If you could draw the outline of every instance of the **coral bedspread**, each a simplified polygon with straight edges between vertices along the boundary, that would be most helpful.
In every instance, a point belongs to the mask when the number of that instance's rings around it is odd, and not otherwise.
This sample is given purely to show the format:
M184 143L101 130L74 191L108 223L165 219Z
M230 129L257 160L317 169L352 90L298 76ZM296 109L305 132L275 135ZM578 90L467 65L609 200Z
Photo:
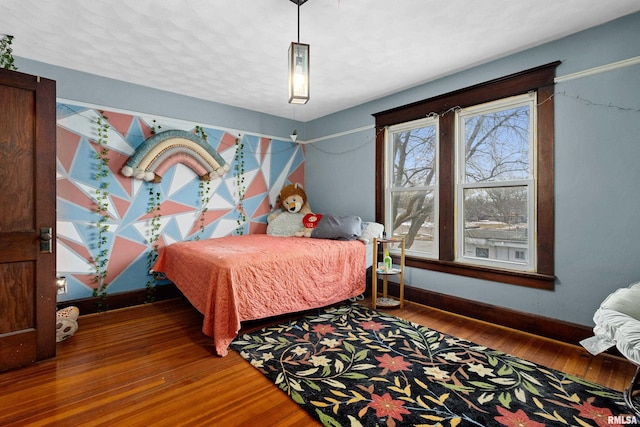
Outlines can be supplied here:
M162 250L153 268L156 272L163 272L182 292L196 309L204 315L203 333L214 338L217 355L224 356L231 341L237 336L241 321L250 320L326 306L360 294L365 291L366 253L365 244L360 241L341 241L295 237L281 237L259 234L252 234L176 243L169 245Z

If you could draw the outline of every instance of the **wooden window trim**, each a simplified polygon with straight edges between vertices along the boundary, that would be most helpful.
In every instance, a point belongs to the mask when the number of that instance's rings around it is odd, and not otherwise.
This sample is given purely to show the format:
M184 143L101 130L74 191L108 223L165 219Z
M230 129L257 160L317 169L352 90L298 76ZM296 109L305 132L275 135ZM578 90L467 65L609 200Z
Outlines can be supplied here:
M439 209L440 215L439 234L439 259L433 260L407 256L406 265L412 267L541 289L553 290L555 281L554 270L554 106L553 100L555 71L560 61L551 63L410 104L374 114L376 125L376 221L385 223L384 208L385 127L423 118L435 112L439 114L440 144ZM537 256L536 263L536 272L522 272L467 264L455 262L454 241L454 215L455 125L454 114L446 114L458 107L463 108L526 93L537 90L536 215Z

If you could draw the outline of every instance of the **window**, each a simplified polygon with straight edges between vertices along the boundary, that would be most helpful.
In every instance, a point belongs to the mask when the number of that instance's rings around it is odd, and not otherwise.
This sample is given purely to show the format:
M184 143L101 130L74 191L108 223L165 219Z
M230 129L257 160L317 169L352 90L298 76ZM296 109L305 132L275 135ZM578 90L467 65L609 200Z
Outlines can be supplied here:
M455 219L457 242L456 259L463 262L509 269L534 271L535 249L533 235L527 231L533 229L534 209L534 160L531 154L535 152L534 130L536 97L534 92L463 109L456 111L456 133L455 137L457 170L456 181L456 203L458 214ZM510 258L510 253L523 247L531 256L525 259ZM478 245L483 247L482 255L473 254Z
M408 266L551 290L554 282L553 247L553 79L558 62L547 65L376 114L376 170L381 171L376 177L376 219L384 224L388 234L405 236L406 262Z
M390 202L386 204L388 211L385 216L392 221L385 229L392 230L393 235L405 235L406 254L412 254L419 257L438 258L438 189L437 185L438 169L438 121L434 119L424 119L417 121L390 127L388 133L389 138L386 147L388 151L386 155L388 162L385 168L388 172L385 198Z

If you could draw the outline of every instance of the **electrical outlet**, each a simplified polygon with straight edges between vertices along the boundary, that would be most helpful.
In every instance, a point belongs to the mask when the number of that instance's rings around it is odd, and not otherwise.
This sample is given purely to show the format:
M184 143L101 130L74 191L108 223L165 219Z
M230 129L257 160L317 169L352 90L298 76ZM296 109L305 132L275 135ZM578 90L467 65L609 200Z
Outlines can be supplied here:
M65 294L68 292L67 285L67 281L65 276L60 276L56 278L56 282L57 292L58 295Z

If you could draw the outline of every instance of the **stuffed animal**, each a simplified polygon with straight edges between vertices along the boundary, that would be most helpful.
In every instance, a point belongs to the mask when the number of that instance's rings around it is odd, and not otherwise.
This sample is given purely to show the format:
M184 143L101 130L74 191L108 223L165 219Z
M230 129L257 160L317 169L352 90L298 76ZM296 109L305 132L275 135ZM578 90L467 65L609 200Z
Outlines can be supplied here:
M61 342L73 336L78 329L78 325L77 321L79 314L79 309L73 305L56 311L56 342Z
M316 227L322 216L321 214L308 213L304 216L302 221L303 225L302 229L295 234L296 236L303 237L311 237L312 232Z
M307 196L303 188L299 183L289 184L280 190L279 199L281 210L270 213L267 220L270 222L283 212L307 214L312 212L307 200Z

